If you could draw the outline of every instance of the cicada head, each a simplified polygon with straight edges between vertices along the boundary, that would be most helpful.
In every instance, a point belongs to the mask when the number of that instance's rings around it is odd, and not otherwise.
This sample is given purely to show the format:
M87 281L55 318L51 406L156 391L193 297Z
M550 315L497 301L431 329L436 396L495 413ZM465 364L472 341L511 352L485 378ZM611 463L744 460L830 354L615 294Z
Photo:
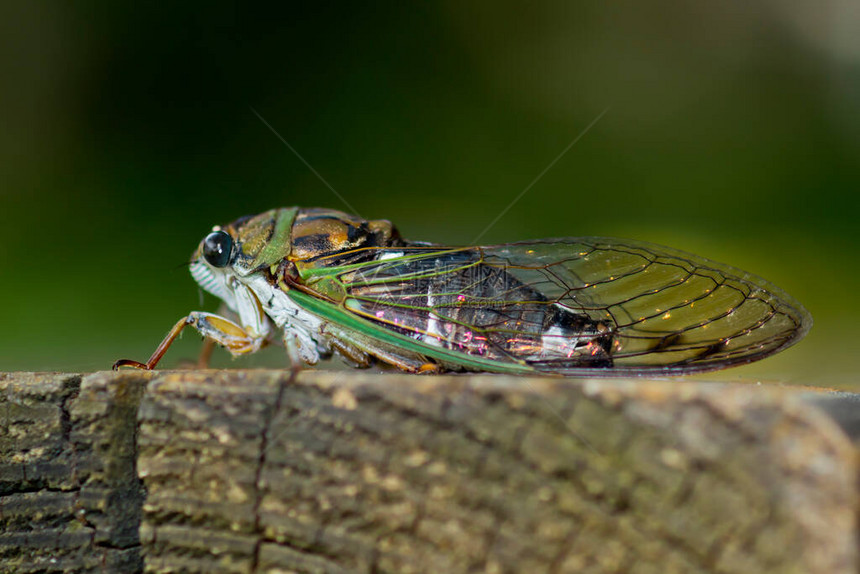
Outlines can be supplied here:
M270 210L255 216L243 217L225 226L216 226L200 243L192 258L191 273L202 288L224 300L232 308L233 299L231 282L280 265L282 261L296 261L312 259L367 247L382 247L400 244L400 236L391 223L385 220L366 220L334 210L317 208L303 209L293 207Z
M246 276L255 271L276 263L289 254L289 248L291 228L297 212L298 208L286 208L267 211L258 215L241 218L225 226L215 226L209 234L201 241L192 257L190 272L194 278L203 289L224 300L230 308L234 308L233 283L237 278Z

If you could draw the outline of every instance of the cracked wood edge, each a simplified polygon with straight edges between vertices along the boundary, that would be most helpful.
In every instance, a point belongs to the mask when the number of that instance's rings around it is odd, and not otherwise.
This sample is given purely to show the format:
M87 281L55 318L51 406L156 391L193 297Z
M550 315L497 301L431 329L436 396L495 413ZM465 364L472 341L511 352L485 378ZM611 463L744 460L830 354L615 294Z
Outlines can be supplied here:
M0 375L0 525L0 571L152 571L246 572L263 571L332 572L857 572L857 450L848 437L857 438L856 395L836 397L775 388L686 382L549 380L500 377L423 377L306 372L292 385L280 371L204 371L155 374L135 373L76 375Z
M136 411L146 383L140 376L102 374L84 378L76 374L46 373L0 374L0 551L0 572L134 572L142 568L138 530L143 492L136 471Z

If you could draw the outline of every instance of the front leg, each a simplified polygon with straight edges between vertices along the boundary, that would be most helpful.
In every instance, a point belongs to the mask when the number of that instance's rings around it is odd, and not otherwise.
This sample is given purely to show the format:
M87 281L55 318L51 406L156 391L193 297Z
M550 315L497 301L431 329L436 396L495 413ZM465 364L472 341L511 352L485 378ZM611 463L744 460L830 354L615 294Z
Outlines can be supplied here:
M211 313L195 311L178 321L164 339L146 363L125 359L118 360L113 366L114 371L124 366L147 370L153 370L174 341L186 326L192 326L204 337L224 347L234 356L255 352L261 347L266 338L266 334L252 334L241 326L226 318Z
M114 371L123 366L148 370L154 369L172 343L187 325L192 326L205 338L224 347L234 356L255 352L265 343L271 329L271 324L253 291L237 281L231 285L237 314L241 325L220 315L205 312L195 311L178 321L160 344L146 363L125 359L118 360L113 366Z

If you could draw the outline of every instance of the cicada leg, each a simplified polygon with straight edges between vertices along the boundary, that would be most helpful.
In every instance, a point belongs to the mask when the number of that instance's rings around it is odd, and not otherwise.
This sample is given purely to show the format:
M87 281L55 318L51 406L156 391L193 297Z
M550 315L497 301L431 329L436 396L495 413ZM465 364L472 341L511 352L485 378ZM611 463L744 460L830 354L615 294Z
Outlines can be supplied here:
M299 338L285 329L284 336L284 344L290 363L290 376L287 382L291 383L295 380L298 374L302 369L304 364L299 347L300 343Z
M192 326L204 337L224 347L234 356L257 351L262 345L266 338L265 334L255 336L239 325L230 320L215 314L195 311L178 321L160 344L146 363L125 359L118 360L113 366L114 371L123 366L147 370L153 370L174 341L186 326Z
M353 345L337 339L332 339L329 343L334 351L350 366L356 368L366 368L370 366L372 362L371 356Z
M389 347L375 344L371 341L357 338L345 329L329 328L332 346L349 360L355 360L348 349L353 349L366 357L370 356L382 362L396 367L404 372L419 374L429 374L442 372L441 366L417 354L403 354ZM361 366L367 366L368 360L364 358L364 362Z
M193 364L193 368L200 369L207 369L217 342L210 338L205 338L196 362ZM219 316L227 318L235 322L238 318L235 313L232 312L226 304L222 302L219 306L216 312Z
M374 359L395 367L406 372L420 374L439 373L442 367L417 356L414 358L397 353L369 342L355 339L345 332L337 330L336 335L329 338L328 343L333 350L352 367L359 368L369 367ZM300 350L301 339L286 329L284 339L285 347L291 364L292 380L307 360L302 358Z
M435 374L441 372L442 368L436 363L425 360L418 360L408 357L376 347L368 347L368 353L385 363L392 365L405 372L415 374Z

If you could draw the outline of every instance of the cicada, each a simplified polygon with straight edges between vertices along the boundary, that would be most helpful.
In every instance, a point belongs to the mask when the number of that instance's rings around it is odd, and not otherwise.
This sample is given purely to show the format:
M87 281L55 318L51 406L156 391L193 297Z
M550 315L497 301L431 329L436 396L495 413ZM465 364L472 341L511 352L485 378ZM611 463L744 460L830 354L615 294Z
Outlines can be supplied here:
M812 326L811 316L796 300L769 282L735 268L680 251L643 242L593 237L548 239L487 246L452 247L404 240L390 221L364 219L329 209L278 208L215 228L200 242L190 265L191 274L203 289L221 299L226 309L221 315L196 310L179 320L146 363L122 359L114 365L153 369L186 325L236 355L251 354L275 339L280 329L293 369L336 354L355 367L366 367L377 361L411 373L456 371L597 376L683 374L717 369L747 363L771 355L797 342Z

